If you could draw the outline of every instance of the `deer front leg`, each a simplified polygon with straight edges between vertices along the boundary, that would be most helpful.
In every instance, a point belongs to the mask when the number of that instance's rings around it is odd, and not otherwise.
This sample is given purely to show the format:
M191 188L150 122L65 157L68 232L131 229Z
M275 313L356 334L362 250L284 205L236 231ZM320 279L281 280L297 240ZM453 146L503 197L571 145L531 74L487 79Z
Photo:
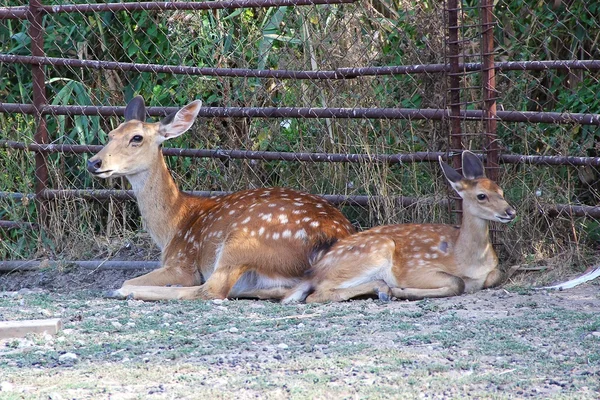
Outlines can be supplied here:
M146 286L124 286L119 289L107 293L105 297L116 299L131 299L149 301L172 300L191 300L199 298L201 291L201 286L185 287Z
M198 286L201 282L201 275L195 268L187 265L183 266L180 264L174 264L167 260L166 260L163 267L150 272L144 275L125 281L122 286L166 286L170 285L175 286Z
M390 287L382 280L374 280L376 281L369 282L350 288L329 288L317 287L313 293L306 298L306 303L327 302L336 302L345 301L359 296L372 295L378 296L379 299L383 301L389 301L391 296Z
M191 300L200 299L205 300L226 298L229 292L235 283L244 272L242 268L229 268L221 266L210 277L205 284L199 286L181 287L152 286L144 285L129 285L127 280L120 289L108 293L107 297L119 299L132 298L138 300L154 301L163 300ZM135 279L144 278L153 273L151 273ZM152 272L161 272L159 270ZM172 278L169 282L173 282Z
M393 296L402 300L420 300L426 298L434 298L447 297L461 295L465 289L465 282L459 277L440 271L434 273L418 275L408 282L407 286L412 287L398 288L391 288Z
M483 288L492 288L498 286L502 283L507 280L518 270L519 266L514 266L509 268L506 272L501 272L499 268L496 268L490 272L487 276L485 282L484 280Z

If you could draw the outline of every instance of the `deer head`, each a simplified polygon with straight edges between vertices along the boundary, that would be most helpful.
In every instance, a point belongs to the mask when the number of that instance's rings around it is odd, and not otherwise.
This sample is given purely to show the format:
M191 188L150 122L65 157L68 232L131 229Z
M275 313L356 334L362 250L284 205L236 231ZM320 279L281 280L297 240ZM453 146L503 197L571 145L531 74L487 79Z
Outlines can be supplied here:
M137 96L128 103L125 110L125 122L109 133L109 141L104 148L89 160L87 166L88 171L95 176L103 178L125 176L131 176L149 170L151 166L157 164L157 159L162 157L160 149L161 145L164 141L181 135L191 127L203 103L199 99L192 102L178 111L169 115L160 122L152 123L146 123L146 110L142 96Z
M445 176L449 183L463 200L463 208L476 217L486 220L507 223L515 219L516 215L515 209L510 206L503 196L503 190L493 181L485 177L484 166L478 157L473 153L469 151L462 152L462 164L463 176L450 166L439 158L440 165Z

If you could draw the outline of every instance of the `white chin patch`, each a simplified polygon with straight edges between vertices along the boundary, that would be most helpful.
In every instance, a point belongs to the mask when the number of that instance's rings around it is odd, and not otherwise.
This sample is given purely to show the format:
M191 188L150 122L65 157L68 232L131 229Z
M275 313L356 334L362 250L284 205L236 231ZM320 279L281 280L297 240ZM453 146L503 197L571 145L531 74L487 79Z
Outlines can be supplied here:
M106 171L108 172L103 172L95 175L96 177L105 179L110 177L114 175L114 172L112 171Z

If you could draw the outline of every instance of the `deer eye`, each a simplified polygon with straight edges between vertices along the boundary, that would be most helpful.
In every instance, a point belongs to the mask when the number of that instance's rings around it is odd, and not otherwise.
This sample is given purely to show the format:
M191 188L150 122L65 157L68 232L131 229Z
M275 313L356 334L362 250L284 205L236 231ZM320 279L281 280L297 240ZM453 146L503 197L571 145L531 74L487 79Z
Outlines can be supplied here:
M484 194L478 194L477 197L478 200L482 201L487 199L487 196Z
M130 143L141 143L143 139L144 138L140 135L135 135L130 139Z

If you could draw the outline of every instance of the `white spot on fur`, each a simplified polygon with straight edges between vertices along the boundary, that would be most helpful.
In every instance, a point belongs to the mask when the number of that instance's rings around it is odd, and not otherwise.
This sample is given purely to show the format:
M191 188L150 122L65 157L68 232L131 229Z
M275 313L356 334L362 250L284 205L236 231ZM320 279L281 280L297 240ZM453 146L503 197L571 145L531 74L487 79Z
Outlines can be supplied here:
M272 234L272 239L274 240L278 240L280 236L280 234L276 232Z
M264 214L261 216L261 220L262 219L266 221L270 222L272 217L272 214L268 213L270 214Z
M261 236L264 234L265 230L264 226L263 228L262 226L258 231L258 235Z
M302 220L302 222L309 222L313 220L309 217L304 217Z
M280 214L278 217L279 221L283 224L284 224L288 222L288 218L287 215L283 214Z
M310 223L311 226L317 228L315 227L319 227L320 223L318 221L314 221Z
M299 239L303 239L307 237L307 234L305 230L303 229L301 229L297 231L296 232L294 235L295 238Z
M284 230L281 235L282 238L290 238L291 236L291 230Z
M247 224L251 219L251 217L248 217L241 222L243 224Z

